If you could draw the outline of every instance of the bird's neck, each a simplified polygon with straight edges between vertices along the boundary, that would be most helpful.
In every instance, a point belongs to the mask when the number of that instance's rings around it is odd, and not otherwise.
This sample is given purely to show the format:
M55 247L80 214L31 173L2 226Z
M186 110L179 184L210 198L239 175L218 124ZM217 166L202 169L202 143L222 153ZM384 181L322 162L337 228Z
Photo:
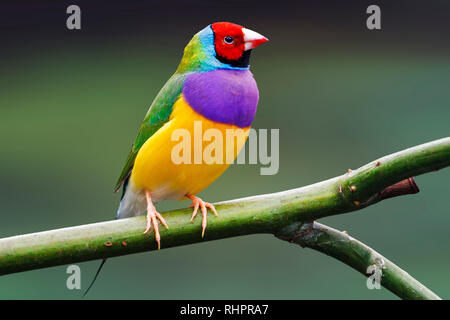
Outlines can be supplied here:
M209 43L209 39L204 39L197 34L192 39L185 48L182 59L177 69L176 73L180 74L184 74L192 72L205 72L223 69L232 70L249 70L248 60L249 56L246 59L246 63L234 64L224 61L219 61L215 55L214 45Z

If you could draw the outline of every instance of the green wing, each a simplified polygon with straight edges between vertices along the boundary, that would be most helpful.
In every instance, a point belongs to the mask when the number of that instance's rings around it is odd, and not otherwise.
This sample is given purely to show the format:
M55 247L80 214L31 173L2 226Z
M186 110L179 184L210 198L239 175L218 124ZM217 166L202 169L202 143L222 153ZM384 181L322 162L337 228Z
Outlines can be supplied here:
M118 190L130 174L134 164L135 159L139 150L148 138L149 138L163 126L169 119L172 112L172 107L181 94L186 75L176 73L171 77L160 91L154 100L147 113L141 126L138 134L125 163L125 165L117 182L114 189L115 193Z

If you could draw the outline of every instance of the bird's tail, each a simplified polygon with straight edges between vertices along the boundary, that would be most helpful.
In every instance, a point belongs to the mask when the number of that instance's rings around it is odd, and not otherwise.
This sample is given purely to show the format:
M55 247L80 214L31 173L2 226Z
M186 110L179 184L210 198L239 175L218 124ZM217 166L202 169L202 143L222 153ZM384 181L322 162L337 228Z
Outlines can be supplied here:
M146 205L146 201L145 196L139 193L132 190L134 188L129 187L129 176L125 181L123 185L123 189L120 204L117 212L116 219L118 219L135 216L141 214L145 211ZM105 257L102 261L93 279L88 288L82 296L85 297L95 282L107 259Z
M107 258L104 258L101 263L92 281L86 291L84 292L83 297L85 297L95 282L106 261L107 261Z

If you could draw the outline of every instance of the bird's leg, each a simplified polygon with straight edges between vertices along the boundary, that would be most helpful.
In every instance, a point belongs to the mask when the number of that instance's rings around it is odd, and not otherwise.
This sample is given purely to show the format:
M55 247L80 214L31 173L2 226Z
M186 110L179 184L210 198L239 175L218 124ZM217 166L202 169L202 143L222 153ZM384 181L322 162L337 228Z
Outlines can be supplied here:
M196 196L192 195L187 195L186 197L192 200L192 205L191 203L190 207L194 207L192 215L190 221L192 222L196 215L198 211L199 207L200 207L202 214L202 238L204 237L205 229L206 231L207 221L207 208L211 209L215 216L218 216L217 212L214 206L210 203L204 202L203 200Z
M153 224L153 226L155 233L155 239L158 245L158 251L160 248L160 239L159 228L157 219L159 219L164 226L168 229L168 226L166 222L159 212L157 212L155 207L151 199L151 195L150 192L146 191L145 193L147 202L147 225L144 234L148 232Z

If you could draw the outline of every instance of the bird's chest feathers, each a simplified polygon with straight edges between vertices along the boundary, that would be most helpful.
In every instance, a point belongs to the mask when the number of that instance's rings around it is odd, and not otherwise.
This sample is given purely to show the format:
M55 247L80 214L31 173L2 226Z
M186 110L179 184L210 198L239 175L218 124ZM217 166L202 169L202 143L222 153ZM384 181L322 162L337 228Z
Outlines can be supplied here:
M183 94L184 98L191 108L204 117L215 122L226 124L234 125L242 128L250 126L253 121L256 112L259 95L257 86L252 74L249 70L229 70L222 69L206 72L188 74L183 87Z

